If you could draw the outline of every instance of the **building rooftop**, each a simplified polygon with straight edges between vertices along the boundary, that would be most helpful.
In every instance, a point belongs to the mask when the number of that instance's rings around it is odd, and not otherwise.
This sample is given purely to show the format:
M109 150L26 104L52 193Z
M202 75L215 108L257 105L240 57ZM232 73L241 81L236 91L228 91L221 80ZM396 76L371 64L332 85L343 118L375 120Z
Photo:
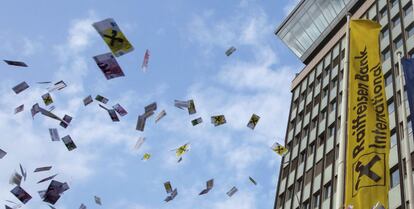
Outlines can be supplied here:
M307 64L307 59L318 46L327 36L358 0L301 0L280 26L276 29L275 33L300 59L303 63Z

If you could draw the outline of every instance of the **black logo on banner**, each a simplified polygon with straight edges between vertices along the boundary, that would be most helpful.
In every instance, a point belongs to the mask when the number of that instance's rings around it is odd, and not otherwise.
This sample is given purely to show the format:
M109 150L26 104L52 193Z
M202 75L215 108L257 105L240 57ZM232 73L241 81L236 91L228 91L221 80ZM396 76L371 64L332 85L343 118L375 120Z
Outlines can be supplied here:
M385 153L377 153L373 152L361 156L353 165L352 178L352 191L353 197L357 195L361 188L380 186L385 186L386 183L385 178L385 168L386 164L385 159Z

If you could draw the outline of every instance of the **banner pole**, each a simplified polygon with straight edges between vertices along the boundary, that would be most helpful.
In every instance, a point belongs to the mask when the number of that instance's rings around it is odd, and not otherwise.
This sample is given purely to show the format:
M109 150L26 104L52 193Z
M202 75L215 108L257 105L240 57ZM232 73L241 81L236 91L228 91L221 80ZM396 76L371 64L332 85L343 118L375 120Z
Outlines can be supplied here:
M346 143L347 118L348 94L348 85L349 81L348 77L349 71L349 48L350 42L349 44L350 34L349 36L350 30L350 13L347 14L346 33L345 59L344 63L343 84L341 108L340 135L339 148L339 155L337 163L338 163L337 172L338 176L336 192L336 196L335 209L344 209L344 202L345 180L345 159L346 151L345 153Z
M401 94L401 100L403 128L403 141L405 142L404 151L406 159L407 183L407 195L406 195L409 202L409 209L414 209L414 191L413 180L412 169L411 160L410 145L410 141L408 135L408 127L406 107L405 100L406 100L404 91L403 78L403 72L401 62L402 56L402 52L398 50L397 54L398 60L399 82L399 86Z

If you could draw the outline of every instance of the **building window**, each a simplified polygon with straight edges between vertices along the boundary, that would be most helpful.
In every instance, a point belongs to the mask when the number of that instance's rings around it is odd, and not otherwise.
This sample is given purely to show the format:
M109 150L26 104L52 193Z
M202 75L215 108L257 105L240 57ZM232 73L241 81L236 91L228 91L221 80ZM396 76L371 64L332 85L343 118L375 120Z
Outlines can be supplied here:
M315 127L316 128L317 121L316 117L313 121L312 119L311 125L311 129L312 131Z
M323 144L324 146L325 139L324 135L320 135L318 138L318 147L322 146Z
M392 7L393 7L398 4L398 1L396 0L390 0L391 6Z
M385 27L381 30L381 31L380 35L381 39L387 38L389 35L389 31L387 26Z
M320 160L317 164L316 162L315 170L315 174L313 175L318 176L320 174L321 174L323 167L323 160Z
M319 192L318 192L314 194L312 200L313 200L313 204L312 207L314 208L318 208L320 204L320 196Z
M386 17L387 15L387 9L385 6L379 13L379 15L380 19Z
M403 8L404 14L404 16L406 16L410 15L413 11L412 3L409 3L408 5Z
M330 137L334 136L335 132L335 125L331 125L333 126L329 127L329 134L328 132L329 136Z
M314 84L313 83L309 85L308 90L308 94L312 94L313 89L314 85L313 87Z
M326 109L325 109L321 111L320 116L321 117L321 121L325 119L326 115Z
M299 162L300 163L304 162L306 157L306 150L300 153Z
M391 73L387 73L385 76L385 86L387 86L392 83L393 78L392 77Z
M325 200L329 198L330 198L331 194L330 196L331 192L331 187L332 187L330 182L328 183L324 186L324 189L323 196L324 200Z
M294 160L293 159L291 163L290 170L291 172L295 171L297 168L297 164L298 160L296 157Z
M308 154L308 156L312 155L315 149L315 143L314 142L310 144L308 148L309 149Z
M293 145L292 147L293 142L291 141L287 144L286 148L289 150L293 150L292 149Z
M285 179L289 173L289 167L288 166L284 168L282 172L282 179Z
M384 61L388 59L389 57L390 59L390 52L389 48L386 48L385 50L381 52L382 57L382 61Z
M397 16L395 16L392 20L392 26L393 28L400 24L400 18L398 14Z
M400 183L399 170L397 166L395 169L392 169L391 174L391 183L390 181L391 185L390 183L391 188L393 188L399 184Z
M288 188L287 194L287 198L288 200L292 198L293 196L293 187L289 187L291 188Z
M403 43L402 36L400 36L395 40L394 41L394 49L397 49L403 45Z
M306 114L307 114L312 111L312 105L310 102L306 107Z
M321 79L321 76L320 75L316 78L315 85L316 86L320 83Z
M303 209L310 209L310 205L308 200L306 200L303 204Z
M388 113L390 114L394 112L394 103L392 99L390 99L388 103Z
M414 24L412 24L406 29L406 33L407 37L411 37L414 33Z
M394 128L391 132L390 142L391 141L390 147L392 147L396 145L397 141L397 137L395 129Z
M282 195L279 195L278 200L278 207L281 207L283 205L284 201L284 194L280 194Z
M302 95L301 93L300 101L303 102L305 101L306 97L306 90Z
M298 114L298 121L301 121L303 118L303 113L302 112Z
M312 176L313 168L310 169L310 170L306 172L305 179L305 185L309 184L311 182L312 178Z
M333 155L334 153L332 149L330 152L329 151L325 158L325 168L326 168L333 163L334 160Z
M308 128L307 127L305 128L304 129L302 138L305 138L308 134Z
M314 101L314 107L315 107L319 104L320 100L320 94L319 93L315 96Z
M328 88L324 88L323 91L322 97L323 95L323 97L327 96L329 89Z
M301 177L300 179L298 179L295 186L296 186L295 190L296 192L300 192L302 189L302 184L303 182Z
M337 78L334 78L331 82L332 89L336 87L337 85Z
M335 112L336 110L336 101L335 100L330 103L330 108L331 112Z

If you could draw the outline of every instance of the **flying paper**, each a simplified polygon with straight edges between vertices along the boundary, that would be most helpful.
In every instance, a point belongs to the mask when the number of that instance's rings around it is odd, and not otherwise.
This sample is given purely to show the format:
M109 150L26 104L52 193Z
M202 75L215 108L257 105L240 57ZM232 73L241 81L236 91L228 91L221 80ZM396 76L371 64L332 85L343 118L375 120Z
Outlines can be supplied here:
M107 103L109 100L106 98L100 95L98 95L95 97L95 101L96 100L104 104L108 104Z
M139 137L139 139L138 139L134 148L136 150L138 150L142 145L145 141L145 137Z
M200 117L191 121L192 125L195 126L203 122L202 118Z
M53 103L53 100L50 94L49 93L45 93L47 94L42 95L42 98L46 106L47 106Z
M49 131L52 141L60 141L60 136L59 138L58 130L55 128L50 128Z
M249 176L249 180L255 185L257 185L257 183L253 178Z
M207 181L206 184L206 188L199 193L199 195L203 195L206 194L213 188L214 184L214 179L211 179Z
M288 149L285 147L276 142L272 145L271 149L277 153L278 155L283 156L288 152Z
M11 190L11 193L24 204L26 204L29 200L33 199L32 198L24 189L19 186L16 186L15 188Z
M102 202L100 197L96 196L94 196L95 203L99 205L102 205Z
M113 106L114 110L122 117L128 114L128 112L119 104L117 104Z
M67 148L69 152L70 151L71 151L77 148L75 144L69 135L68 135L64 137L63 136L62 140Z
M144 72L146 72L146 71L148 67L149 59L150 55L150 51L147 49L144 56L143 62L141 67Z
M1 149L0 150L0 159L4 158L7 154L7 152Z
M94 23L93 26L101 36L112 52L116 57L118 57L127 53L133 51L133 47L124 35L117 24L112 18L108 18L99 22Z
M236 187L232 187L231 190L229 190L226 194L230 197L234 195L238 190Z
M111 53L107 53L99 55L93 57L96 63L106 78L108 80L119 77L121 77L125 76L121 68L118 63L114 57Z
M213 126L219 126L226 123L226 120L224 115L219 115L215 116L212 116L211 119L211 123L215 125Z
M11 89L17 94L18 94L27 89L28 87L29 89L29 86L26 82L22 82L20 83Z
M235 52L236 50L236 48L232 46L233 47L231 47L224 53L228 56L229 56Z
M86 106L93 102L92 96L90 95L86 97L83 99L84 106Z
M21 61L14 61L8 60L4 60L4 62L5 62L9 65L11 65L21 67L27 67L29 66L25 63Z
M253 114L250 119L247 125L247 127L251 128L253 130L256 126L260 118L258 115L254 114Z
M143 156L142 160L149 160L151 158L151 154L147 153L146 152Z
M55 178L58 174L56 174L51 176L50 176L43 179L37 182L37 184L38 184L51 180Z
M22 112L24 109L24 104L21 105L15 108L14 113L15 114Z
M155 123L156 123L164 117L165 117L167 113L165 112L167 111L163 110L156 116Z

